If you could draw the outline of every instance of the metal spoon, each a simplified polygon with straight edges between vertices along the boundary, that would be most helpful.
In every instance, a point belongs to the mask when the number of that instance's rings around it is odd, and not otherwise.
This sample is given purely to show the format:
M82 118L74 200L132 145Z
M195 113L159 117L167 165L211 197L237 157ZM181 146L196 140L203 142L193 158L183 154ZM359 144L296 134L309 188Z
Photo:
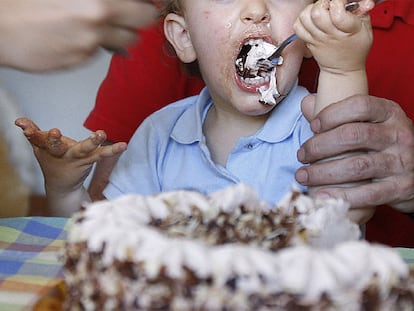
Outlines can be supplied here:
M350 2L346 4L345 5L345 9L350 12L353 12L359 8L359 2L357 1L354 1Z
M258 60L257 64L259 68L265 69L269 69L277 65L282 52L285 48L285 47L298 38L296 34L293 34L283 41L282 43L276 50L272 55L265 59L262 59Z

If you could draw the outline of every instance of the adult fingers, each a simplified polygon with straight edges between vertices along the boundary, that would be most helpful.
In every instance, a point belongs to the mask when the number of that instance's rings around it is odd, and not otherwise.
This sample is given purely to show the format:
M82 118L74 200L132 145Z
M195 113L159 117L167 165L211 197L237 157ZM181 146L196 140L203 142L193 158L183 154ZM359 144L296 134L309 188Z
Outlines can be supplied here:
M146 3L134 0L125 0L121 1L117 0L114 0L112 24L126 28L135 29L145 27L155 22L159 15L157 8L151 3Z
M304 185L311 186L317 186L339 184L349 183L359 181L386 178L394 174L403 174L407 172L405 168L401 164L394 155L386 153L356 153L354 155L338 159L320 162L315 163L309 166L301 167L295 174L297 181Z
M103 34L101 39L100 45L106 49L109 50L117 51L121 49L126 47L136 41L138 37L138 32L134 29L123 28L114 26L106 26L104 31L102 31Z
M376 123L383 122L391 118L395 114L399 114L403 113L400 107L395 103L387 99L370 96L360 95L355 95L334 103L333 103L321 111L311 122L312 128L317 132L323 132L347 123L360 122L371 122Z
M403 204L401 202L413 201L413 196L412 189L414 185L413 182L413 176L407 175L399 175L388 178L379 180L356 187L351 187L347 188L341 187L330 187L319 189L316 194L325 197L327 196L337 198L341 198L350 203L353 208L361 208L365 206L373 206L388 205Z
M303 163L312 163L321 159L327 158L341 154L358 150L369 151L380 151L396 143L395 133L393 128L381 123L358 122L342 125L329 131L314 135L304 143L298 151L297 156L299 161Z
M312 94L305 96L301 103L301 109L304 116L308 121L309 122L311 122L314 117L314 113L316 101L316 95Z

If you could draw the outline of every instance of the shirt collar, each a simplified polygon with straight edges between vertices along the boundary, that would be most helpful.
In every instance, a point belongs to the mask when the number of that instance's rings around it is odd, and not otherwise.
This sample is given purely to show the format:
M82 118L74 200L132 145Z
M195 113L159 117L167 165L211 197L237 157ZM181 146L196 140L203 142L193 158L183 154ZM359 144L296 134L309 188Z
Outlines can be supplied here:
M276 143L285 140L294 130L298 121L302 115L300 105L302 98L309 93L305 88L298 87L297 82L296 83L286 98L274 108L269 118L262 129L257 133L257 137L261 140L271 143Z
M298 87L297 82L287 97L275 107L264 126L257 134L257 138L264 141L272 143L278 142L283 140L291 134L295 127L297 122L302 115L300 108L300 103L303 97L308 94L305 88ZM207 88L204 88L193 104L189 106L179 118L171 133L171 137L178 142L184 144L190 144L204 140L202 129L206 113L212 104L212 100Z
M207 88L206 86L198 96L194 97L196 101L189 105L189 106L178 119L171 133L171 137L178 142L184 144L191 144L195 142L202 141L203 139L202 127L205 116L212 103L212 100Z
M414 25L414 1L410 0L386 0L378 5L370 11L371 20L373 27L378 28L390 28L396 18L401 18L406 24Z

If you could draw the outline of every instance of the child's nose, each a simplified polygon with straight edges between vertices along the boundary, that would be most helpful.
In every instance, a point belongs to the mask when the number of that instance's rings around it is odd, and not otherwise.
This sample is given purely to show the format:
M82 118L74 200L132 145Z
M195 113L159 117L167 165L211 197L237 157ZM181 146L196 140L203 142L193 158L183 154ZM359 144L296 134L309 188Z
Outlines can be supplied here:
M243 22L248 23L258 24L259 23L268 23L270 20L270 15L266 4L264 0L247 0L246 5L243 11L242 12L241 18Z

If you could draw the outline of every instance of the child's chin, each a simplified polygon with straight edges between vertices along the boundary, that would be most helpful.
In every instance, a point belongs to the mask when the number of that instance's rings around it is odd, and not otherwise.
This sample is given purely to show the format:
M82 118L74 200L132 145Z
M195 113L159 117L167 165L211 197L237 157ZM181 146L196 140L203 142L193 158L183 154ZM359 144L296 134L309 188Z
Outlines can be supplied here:
M272 110L274 106L270 105L263 104L263 103L259 101L260 97L258 93L257 96L248 102L245 102L241 105L237 107L240 113L244 114L245 115L254 117L255 116L262 116L268 113Z

